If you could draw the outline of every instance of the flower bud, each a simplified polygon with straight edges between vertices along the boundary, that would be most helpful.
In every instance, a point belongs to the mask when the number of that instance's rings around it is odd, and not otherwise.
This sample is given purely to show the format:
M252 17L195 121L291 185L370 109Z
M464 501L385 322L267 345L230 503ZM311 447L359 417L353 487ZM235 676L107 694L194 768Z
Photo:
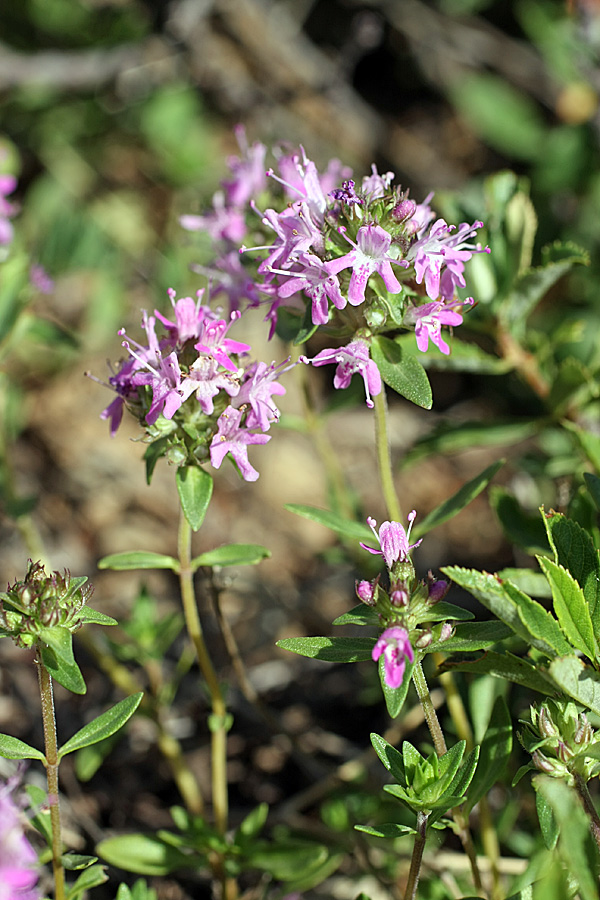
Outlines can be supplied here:
M432 643L433 637L431 630L423 630L420 634L415 643L415 647L419 649L425 649Z
M538 720L538 729L541 736L546 738L559 736L559 732L554 723L546 706L542 706L539 711Z
M555 776L557 775L556 764L551 761L540 752L537 750L532 753L532 762L537 769L543 773Z
M391 216L396 222L401 223L411 218L416 211L417 205L414 201L408 198L405 198L398 203L391 211Z
M440 642L448 640L454 634L454 629L453 625L449 622L445 622L442 626L440 634L440 639L439 637Z
M390 601L393 607L402 608L408 606L410 600L410 596L405 585L398 585L390 592Z
M370 582L366 580L361 581L355 581L355 589L357 597L364 603L369 606L375 606L375 582Z
M448 592L450 586L448 582L441 580L434 580L428 584L428 603L432 605L442 600Z

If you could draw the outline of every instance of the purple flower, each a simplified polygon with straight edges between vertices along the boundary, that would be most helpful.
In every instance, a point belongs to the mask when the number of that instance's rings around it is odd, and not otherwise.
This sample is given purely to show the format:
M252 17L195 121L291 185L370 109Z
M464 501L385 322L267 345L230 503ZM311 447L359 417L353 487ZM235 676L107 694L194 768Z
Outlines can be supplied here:
M394 173L389 171L384 175L380 175L377 170L377 166L372 163L372 174L363 178L362 183L362 191L367 197L371 201L382 198L386 192L394 178Z
M420 544L421 540L411 545L409 541L413 522L416 517L416 511L412 510L408 516L409 527L406 532L401 524L393 521L384 521L377 532L376 527L376 520L371 517L367 517L367 522L380 545L381 550L374 549L361 542L360 546L372 554L383 556L388 569L391 569L396 562L403 562L408 558L409 552Z
M199 338L202 331L202 326L205 320L216 320L218 316L207 306L201 305L201 301L204 291L199 289L196 294L196 302L190 297L186 297L175 300L176 292L169 288L167 292L175 314L175 322L168 319L155 309L155 315L167 330L169 343L182 346L186 341Z
M346 305L346 298L342 295L337 277L329 272L326 264L318 257L311 254L304 254L297 259L298 270L286 270L280 269L270 270L288 279L278 289L278 296L283 299L287 299L302 290L312 301L312 320L314 324L324 324L328 322L329 314L328 299L338 309L343 309Z
M274 395L282 396L286 392L284 387L275 380L278 376L293 366L286 366L287 361L277 366L273 363L269 366L263 362L257 362L251 365L244 373L244 380L232 406L238 410L245 405L250 405L246 418L246 426L250 428L259 428L264 432L268 431L272 422L278 421L280 414L272 399Z
M474 253L489 252L489 248L482 248L480 244L467 243L468 239L475 235L477 229L482 227L484 223L476 221L471 225L464 223L459 226L456 234L452 234L455 226L449 226L441 217L433 225L428 233L419 238L411 247L408 253L408 259L414 263L416 281L419 285L424 281L427 294L434 302L441 296L448 300L453 300L455 287L465 287L464 263L470 259ZM446 268L442 276L442 266Z
M15 215L18 210L17 206L9 202L6 198L10 194L16 189L17 183L17 179L13 176L8 174L4 174L0 176L0 246L10 244L13 238L14 231L9 219Z
M384 663L385 681L388 687L394 689L400 687L403 680L407 658L410 663L414 663L414 652L410 642L408 632L400 626L392 626L383 632L374 646L372 653L372 659L376 662L383 653Z
M21 811L10 794L14 789L14 780L12 779L0 787L0 900L38 900L40 894L37 888L38 874L35 869L37 862L37 856L31 845L24 835Z
M302 158L297 154L284 156L279 159L278 166L283 177L279 178L271 169L267 174L279 181L286 187L289 199L303 201L307 206L315 223L322 225L327 202L326 198L316 166L305 154L304 148L300 147Z
M375 362L369 358L369 347L365 341L358 339L344 347L323 350L311 360L301 356L301 361L318 366L336 362L337 366L334 378L334 388L339 389L344 389L348 387L354 374L359 373L364 380L367 404L371 409L374 405L371 396L378 395L381 391L382 385L380 373Z
M30 266L29 274L30 284L43 294L50 294L53 292L55 285L53 279L49 276L44 267L39 264L34 264Z
M274 230L277 236L275 241L272 245L265 247L256 247L251 249L266 249L270 251L269 255L258 267L259 273L268 273L273 267L288 268L295 262L299 254L305 253L312 247L319 248L323 243L323 237L321 231L314 225L308 206L304 203L299 203L291 207L287 207L280 214L272 209L267 209L262 219L263 223ZM242 247L244 252L249 248Z
M218 363L231 372L235 372L237 368L228 354L233 353L237 354L247 352L251 349L250 345L225 337L227 332L231 325L241 314L233 312L229 323L222 319L203 322L199 340L194 346L197 350L210 356Z
M212 439L210 450L211 463L216 469L220 467L226 455L230 452L243 477L247 481L257 481L259 474L248 461L248 444L265 444L270 440L270 436L265 434L255 434L241 427L241 421L245 411L229 406L221 415L218 420L218 431Z
M462 324L463 318L459 311L465 305L470 305L474 302L472 298L468 298L465 302L455 301L447 303L442 300L424 304L418 307L412 307L407 310L404 319L405 324L415 324L415 336L419 350L424 352L428 349L429 339L433 342L443 354L449 355L451 349L441 336L441 325L456 326Z
M216 258L210 267L192 263L190 267L193 271L206 276L209 280L209 287L211 300L223 293L228 297L230 313L239 310L242 300L247 300L250 307L258 306L260 302L257 286L242 263L239 251L232 250Z
M346 240L353 245L353 249L343 256L326 263L326 268L329 273L334 275L347 268L353 268L348 293L348 302L352 305L356 306L365 301L365 290L369 277L376 272L380 275L389 293L400 293L401 287L392 269L391 262L407 267L408 263L400 261L390 254L392 236L378 225L371 224L359 227L356 244L346 236Z
M190 231L206 231L214 241L224 241L230 243L239 243L244 237L247 232L244 215L239 208L226 205L223 191L217 191L213 197L213 210L205 215L184 215L180 217L179 222L184 229Z
M236 138L241 151L241 156L230 156L227 161L228 166L233 176L230 180L222 181L227 197L227 202L230 207L243 207L254 197L262 191L266 183L265 166L266 146L257 142L250 146L247 140L244 125L238 125L235 129Z

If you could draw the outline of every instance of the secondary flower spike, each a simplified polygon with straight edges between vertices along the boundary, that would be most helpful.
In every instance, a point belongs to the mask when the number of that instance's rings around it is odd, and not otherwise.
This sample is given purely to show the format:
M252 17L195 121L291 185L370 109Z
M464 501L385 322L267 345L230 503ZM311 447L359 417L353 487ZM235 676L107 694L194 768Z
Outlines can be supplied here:
M400 626L392 626L383 632L373 648L372 657L374 661L378 661L380 656L384 654L384 661L385 681L388 687L394 689L399 687L402 683L405 671L407 658L410 663L414 663L414 652L410 642L408 632Z

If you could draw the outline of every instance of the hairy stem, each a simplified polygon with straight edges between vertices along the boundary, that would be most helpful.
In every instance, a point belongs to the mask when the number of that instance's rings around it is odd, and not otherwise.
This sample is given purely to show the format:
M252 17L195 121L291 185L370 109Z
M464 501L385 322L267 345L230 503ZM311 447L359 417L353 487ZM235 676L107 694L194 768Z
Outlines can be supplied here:
M577 792L581 800L585 810L590 819L591 825L591 831L598 847L600 850L600 817L599 817L586 784L581 776L575 774L575 784Z
M52 859L55 893L55 900L65 900L65 878L62 860L62 843L59 800L58 771L59 766L57 738L52 681L51 676L42 662L38 647L36 661L40 691L45 747L48 793L48 798L52 831Z
M381 392L374 397L376 449L380 482L385 503L390 520L398 522L402 519L402 513L395 489L393 475L388 427L388 408L384 386Z
M404 900L416 900L418 885L424 849L425 845L428 816L425 812L419 811L417 814L416 834L413 850L410 869L404 896Z

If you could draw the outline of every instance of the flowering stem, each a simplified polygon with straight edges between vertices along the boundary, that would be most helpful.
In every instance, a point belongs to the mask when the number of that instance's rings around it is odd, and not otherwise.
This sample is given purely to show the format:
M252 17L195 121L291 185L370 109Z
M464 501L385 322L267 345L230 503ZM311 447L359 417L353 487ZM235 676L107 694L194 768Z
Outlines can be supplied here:
M59 763L52 683L51 677L41 660L38 646L36 661L40 691L45 747L48 793L48 798L52 831L52 858L55 892L55 900L65 900L65 879L62 861L62 844L59 801L58 774Z
M421 662L417 660L413 668L412 677L434 745L435 750L438 757L444 755L447 751L447 747L443 732L436 713L422 667ZM460 839L471 866L473 881L477 892L481 895L484 891L477 862L475 850L467 818L460 808L454 808L453 813L453 818L457 826Z
M380 482L388 514L391 521L398 522L403 518L394 485L388 429L388 409L385 389L382 384L382 391L374 397L375 423L377 456Z
M413 850L410 869L404 896L404 900L416 900L418 884L426 838L428 814L420 810L417 814L416 834Z
M205 680L211 699L212 713L210 726L211 732L212 766L212 795L215 825L221 834L226 833L228 817L228 801L226 760L227 710L217 675L205 644L198 612L193 583L193 571L191 567L191 550L192 530L181 508L178 534L179 574L180 586L185 622L188 634L195 648L200 668Z
M599 849L600 849L600 819L594 805L586 783L580 775L575 775L575 786L584 808L590 819L592 835Z

